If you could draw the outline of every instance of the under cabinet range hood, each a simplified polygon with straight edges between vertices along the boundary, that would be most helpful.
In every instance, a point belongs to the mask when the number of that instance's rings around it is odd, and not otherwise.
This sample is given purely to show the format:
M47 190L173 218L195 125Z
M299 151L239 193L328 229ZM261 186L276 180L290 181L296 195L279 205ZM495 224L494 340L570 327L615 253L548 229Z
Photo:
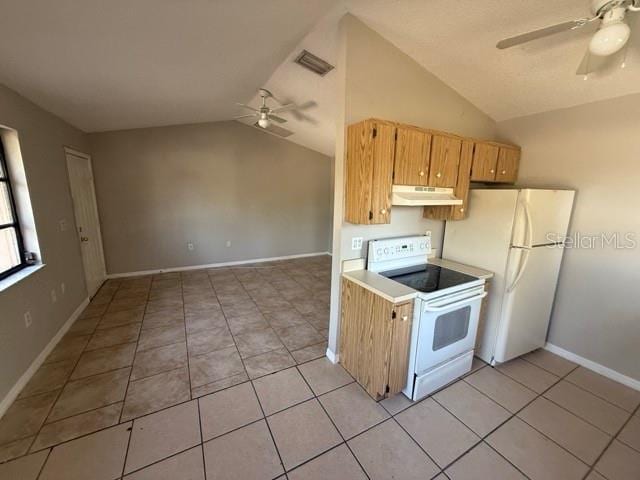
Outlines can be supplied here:
M442 205L461 205L463 201L455 197L452 188L444 188L420 186L413 186L393 185L392 190L392 197L391 201L392 205L417 206Z

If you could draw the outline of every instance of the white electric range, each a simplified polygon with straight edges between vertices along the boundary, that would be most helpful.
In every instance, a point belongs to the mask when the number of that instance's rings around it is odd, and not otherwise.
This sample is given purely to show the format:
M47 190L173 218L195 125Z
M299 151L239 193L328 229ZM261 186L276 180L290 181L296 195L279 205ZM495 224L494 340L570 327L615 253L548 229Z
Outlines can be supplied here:
M417 294L415 301L409 358L408 381L403 393L414 401L426 396L470 371L472 362L482 299L486 296L483 279L428 263L428 256L431 252L431 236L412 236L369 241L368 247L367 269L416 290Z

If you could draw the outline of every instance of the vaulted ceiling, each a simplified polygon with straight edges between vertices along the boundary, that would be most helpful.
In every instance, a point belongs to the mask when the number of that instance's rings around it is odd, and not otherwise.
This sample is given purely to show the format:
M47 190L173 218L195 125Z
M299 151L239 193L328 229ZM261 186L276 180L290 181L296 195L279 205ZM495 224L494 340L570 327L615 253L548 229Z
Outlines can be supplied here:
M307 112L316 122L299 122L288 113L286 127L296 133L288 139L330 155L334 151L335 72L320 78L291 63L293 58L304 47L336 63L338 19L348 10L497 121L520 116L640 92L640 21L636 25L627 54L626 67L584 80L574 74L596 25L560 34L508 50L498 51L494 45L502 38L589 14L589 0L266 0L197 0L73 1L12 0L4 3L0 24L0 81L85 132L231 119L243 113L234 102L257 102L255 91L264 85L280 97L302 103L313 99L319 105Z

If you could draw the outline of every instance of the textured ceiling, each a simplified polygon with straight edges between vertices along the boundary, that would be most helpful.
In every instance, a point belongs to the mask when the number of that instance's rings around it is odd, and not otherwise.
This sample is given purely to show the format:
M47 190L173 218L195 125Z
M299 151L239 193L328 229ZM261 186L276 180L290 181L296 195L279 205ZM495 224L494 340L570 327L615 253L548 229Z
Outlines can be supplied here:
M500 51L494 45L503 38L561 22L589 16L590 0L347 0L349 11L497 121L511 118L640 92L640 13L632 14L633 30L627 57L626 68L593 77L586 81L574 74L585 52L590 36L596 29L595 25L545 38L526 45Z
M14 0L3 2L0 22L0 81L36 103L85 131L97 131L231 119L237 112L235 102L247 102L295 46L337 1L333 0L191 0L187 1L165 0L56 0Z
M496 120L501 120L640 92L640 14L636 14L626 68L584 80L575 74L595 25L499 52L494 45L502 38L588 14L588 0L271 0L198 0L72 1L15 0L4 2L0 24L0 81L86 132L232 119L244 112L235 105L236 101L258 103L254 93L264 85L279 97L302 103L313 99L319 106L306 112L317 124L296 121L290 113L284 126L296 133L288 139L330 155L335 144L335 71L321 78L290 62L303 47L335 63L337 47L337 26L340 16L348 10Z

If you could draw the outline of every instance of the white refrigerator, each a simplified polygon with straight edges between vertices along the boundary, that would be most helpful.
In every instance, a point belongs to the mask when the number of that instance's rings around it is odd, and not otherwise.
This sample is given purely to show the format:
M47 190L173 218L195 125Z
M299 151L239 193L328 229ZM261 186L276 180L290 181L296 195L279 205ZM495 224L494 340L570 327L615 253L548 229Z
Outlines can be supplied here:
M470 192L468 219L460 221L451 221L446 223L442 258L479 267L494 272L478 332L475 354L490 364L502 363L538 348L545 344L564 248L564 244L572 210L575 192L571 190L514 189L475 189Z

